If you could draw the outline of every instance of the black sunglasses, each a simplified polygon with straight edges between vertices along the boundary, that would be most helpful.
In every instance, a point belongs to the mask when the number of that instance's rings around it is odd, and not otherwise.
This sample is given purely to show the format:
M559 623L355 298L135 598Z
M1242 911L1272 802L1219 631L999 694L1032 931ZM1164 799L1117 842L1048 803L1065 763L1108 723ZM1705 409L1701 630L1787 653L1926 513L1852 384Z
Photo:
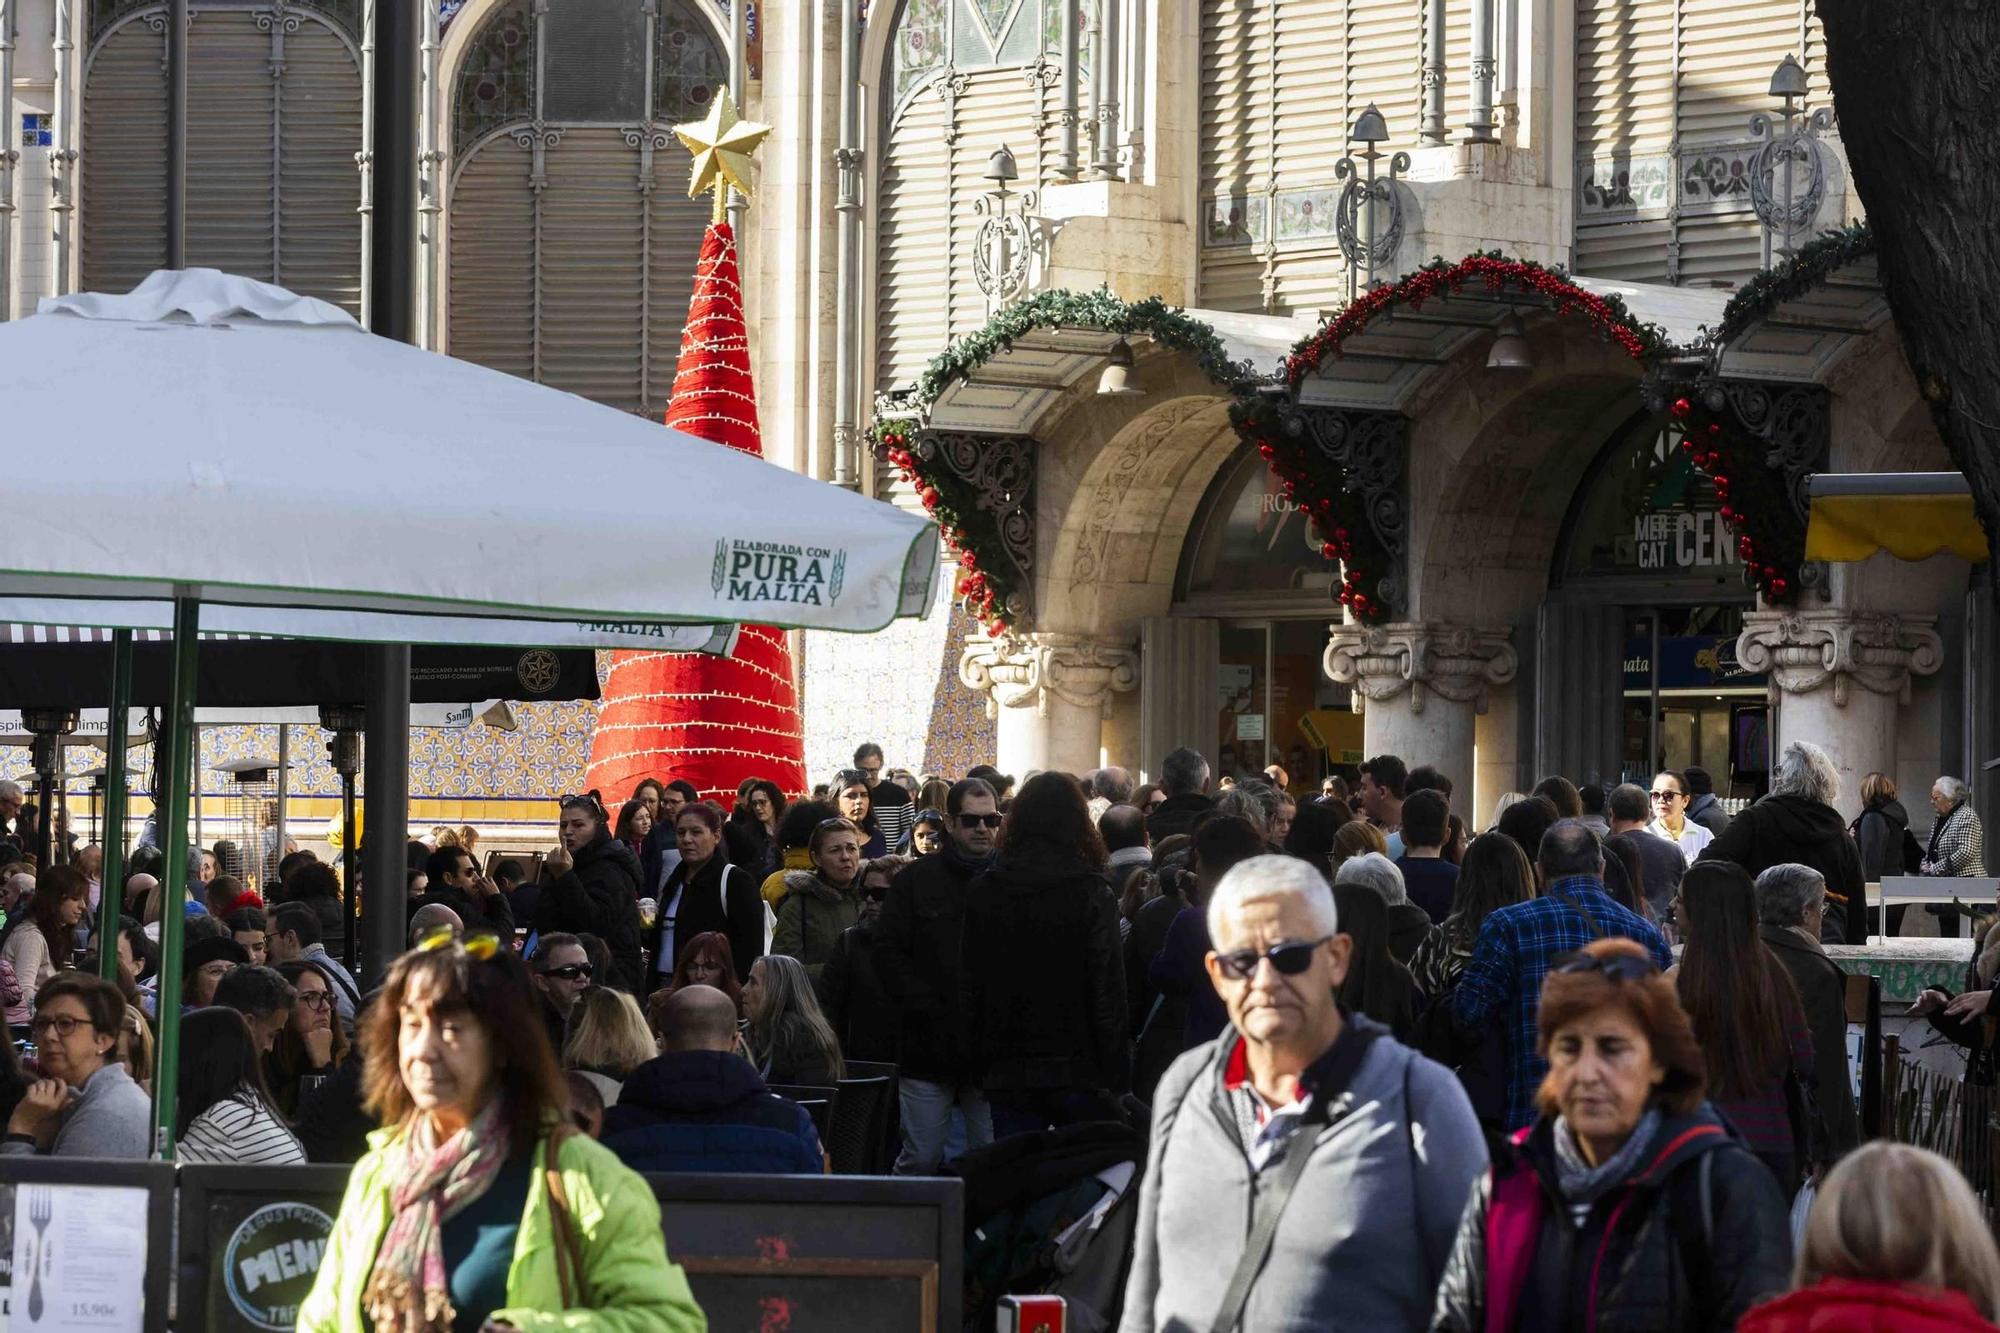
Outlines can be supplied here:
M1609 979L1617 981L1635 981L1657 975L1659 970L1655 962L1648 956L1618 953L1603 957L1580 951L1573 951L1558 956L1553 960L1552 971L1563 974L1600 973Z
M540 970L540 975L572 981L581 979L588 980L593 977L593 967L588 964L573 964L565 966Z
M1226 977L1236 980L1246 980L1254 974L1261 960L1268 958L1277 972L1283 975L1298 975L1310 968L1314 952L1335 936L1330 935L1311 941L1281 943L1261 953L1253 950L1244 950L1216 954L1217 965Z
M988 813L980 814L962 813L955 817L961 827L969 828L981 826L996 829L1000 827L1004 817L998 813Z

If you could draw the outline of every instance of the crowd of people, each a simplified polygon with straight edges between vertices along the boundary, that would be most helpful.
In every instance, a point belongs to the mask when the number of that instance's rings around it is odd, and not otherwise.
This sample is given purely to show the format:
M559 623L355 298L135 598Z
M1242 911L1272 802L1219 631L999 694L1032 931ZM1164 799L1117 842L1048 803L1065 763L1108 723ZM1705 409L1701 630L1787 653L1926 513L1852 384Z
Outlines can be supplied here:
M2000 1260L1977 1199L1952 1165L1912 1147L1863 1143L1847 1064L1845 979L1824 946L1866 938L1863 884L1886 874L1984 875L1982 831L1962 782L1938 779L1929 842L1919 846L1891 779L1870 773L1853 823L1837 814L1838 770L1817 746L1795 742L1780 755L1765 796L1730 816L1700 768L1606 789L1551 776L1476 819L1443 771L1386 754L1311 789L1279 768L1217 780L1199 751L1174 750L1145 785L1122 769L917 779L868 745L809 797L748 780L726 808L681 780L645 780L614 812L592 792L561 799L554 847L481 867L475 830L440 829L409 846L408 952L364 987L341 955L341 884L309 853L285 854L258 893L231 845L190 854L188 901L163 904L156 857L134 856L123 918L93 930L101 894L91 847L39 868L16 840L0 846L0 995L17 1042L0 1055L1 1154L148 1155L153 1022L162 1003L182 1006L175 1137L183 1160L244 1164L354 1163L351 1186L300 1328L476 1328L577 1305L629 1311L648 1329L702 1327L684 1275L664 1255L655 1202L635 1171L825 1172L832 1162L803 1091L839 1087L855 1069L894 1070L898 1174L935 1175L1021 1135L1116 1124L1146 1135L1125 1279L1102 1315L1127 1333L1203 1328L1821 1328L1853 1311L1891 1312L1895 1326L1989 1328L2000 1313ZM1927 992L1915 1010L1969 1045L2000 991L1999 935L1980 939L1963 993ZM184 913L181 993L159 995L158 920ZM1816 1191L1795 1255L1789 1209ZM557 1243L517 1247L523 1228Z

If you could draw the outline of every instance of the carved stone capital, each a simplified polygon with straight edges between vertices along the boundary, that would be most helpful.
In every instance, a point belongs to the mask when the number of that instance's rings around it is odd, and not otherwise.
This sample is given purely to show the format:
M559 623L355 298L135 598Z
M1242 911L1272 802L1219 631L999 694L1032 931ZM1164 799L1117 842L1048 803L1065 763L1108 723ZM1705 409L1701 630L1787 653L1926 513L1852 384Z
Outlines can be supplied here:
M1100 640L1081 635L1043 632L1026 634L1004 634L996 639L979 633L968 637L959 666L959 678L966 687L987 694L989 717L997 717L999 708L1035 708L1040 717L1049 717L1051 697L1080 708L1097 708L1108 712L1111 695L1136 689L1139 677L1137 650L1127 643Z
M1831 685L1835 706L1845 706L1855 685L1871 693L1896 696L1900 702L1909 703L1913 675L1934 673L1942 663L1943 648L1934 617L1896 613L1831 609L1748 612L1737 646L1738 663L1749 671L1768 674L1775 689L1788 693L1809 693Z
M1411 713L1421 713L1429 693L1454 702L1471 702L1478 713L1486 712L1489 687L1513 680L1519 664L1506 629L1412 622L1379 625L1334 625L1324 656L1324 669L1335 682L1352 686L1362 700L1383 701L1409 690Z

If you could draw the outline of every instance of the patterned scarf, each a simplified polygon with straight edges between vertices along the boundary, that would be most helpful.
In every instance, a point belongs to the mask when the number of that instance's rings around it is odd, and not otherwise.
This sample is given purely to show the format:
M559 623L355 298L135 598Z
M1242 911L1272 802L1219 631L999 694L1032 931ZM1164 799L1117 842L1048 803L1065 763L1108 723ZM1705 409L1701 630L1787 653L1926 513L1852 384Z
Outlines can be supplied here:
M390 1150L383 1174L395 1182L390 1195L394 1216L384 1236L363 1295L363 1305L377 1333L448 1333L454 1320L441 1244L442 1225L484 1194L507 1157L510 1143L503 1127L501 1102L491 1101L466 1127L439 1145L428 1116L420 1115Z

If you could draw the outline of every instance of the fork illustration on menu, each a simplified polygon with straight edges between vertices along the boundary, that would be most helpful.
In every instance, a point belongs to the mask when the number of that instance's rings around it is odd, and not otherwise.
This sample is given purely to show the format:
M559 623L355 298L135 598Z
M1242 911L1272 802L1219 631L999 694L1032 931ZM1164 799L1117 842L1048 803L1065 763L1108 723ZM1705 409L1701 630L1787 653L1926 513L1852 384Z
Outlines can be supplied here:
M40 1323L44 1306L41 1288L42 1273L49 1267L46 1231L53 1217L53 1197L49 1188L29 1188L29 1219L35 1229L34 1254L29 1263L32 1277L27 1311L30 1323Z

